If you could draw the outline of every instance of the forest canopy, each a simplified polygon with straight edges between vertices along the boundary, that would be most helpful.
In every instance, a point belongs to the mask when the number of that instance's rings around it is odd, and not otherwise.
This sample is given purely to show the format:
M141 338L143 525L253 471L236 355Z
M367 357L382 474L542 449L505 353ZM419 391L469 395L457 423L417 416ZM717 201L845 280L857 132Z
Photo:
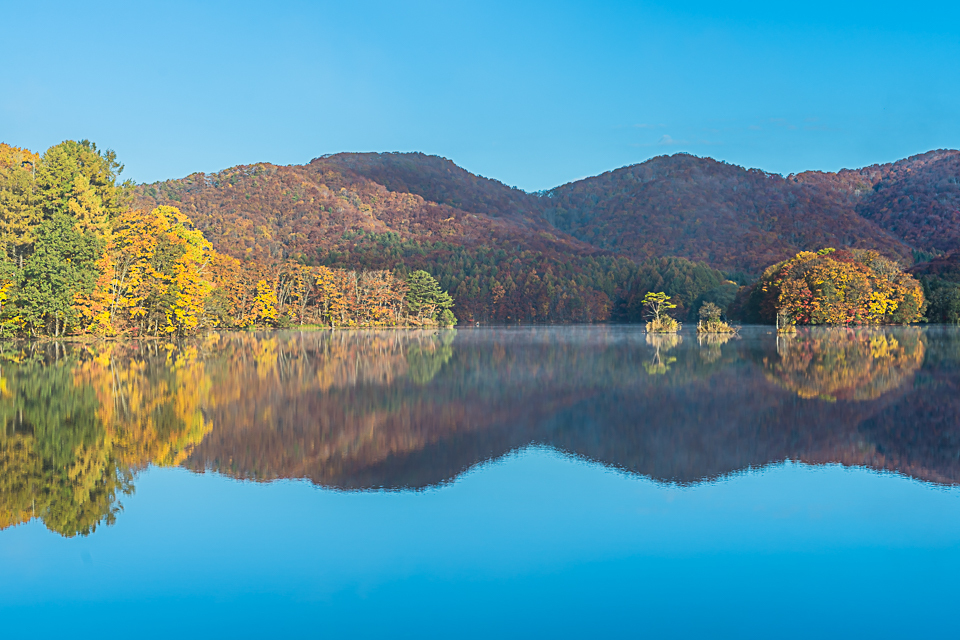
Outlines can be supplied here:
M841 325L904 324L920 321L925 304L923 290L919 282L892 261L881 256L876 251L841 250L829 248L814 252L800 252L793 258L767 268L760 280L750 291L744 316L747 321L783 324Z
M470 323L643 322L643 298L650 292L665 292L677 306L669 315L693 322L703 304L716 304L724 315L759 322L759 310L746 304L741 288L759 279L763 266L820 246L838 246L837 256L874 251L878 260L914 262L941 258L956 246L955 220L960 153L943 149L890 164L832 173L810 172L787 178L683 154L662 157L533 195L466 171L446 159L420 154L340 154L318 158L306 165L277 166L263 163L145 185L121 183L118 157L87 141L66 141L41 154L0 144L0 331L5 335L184 335L211 327L340 326L392 326L449 323L457 316ZM960 287L950 279L918 272L929 321L951 322L960 318ZM900 311L879 313L846 308L853 316L810 317L809 322L894 322L905 318L910 301L893 294ZM425 314L412 289L423 290L421 282L409 280L415 272L426 272L452 301Z
M132 185L117 181L123 168L112 151L101 151L90 141L66 141L47 150L43 155L0 144L0 330L4 335L59 336L89 332L101 335L187 335L209 327L282 326L295 323L331 326L384 326L454 324L453 301L429 273L419 271L413 291L405 276L388 270L346 270L271 259L241 261L219 252L177 207L161 205L146 211L132 208Z

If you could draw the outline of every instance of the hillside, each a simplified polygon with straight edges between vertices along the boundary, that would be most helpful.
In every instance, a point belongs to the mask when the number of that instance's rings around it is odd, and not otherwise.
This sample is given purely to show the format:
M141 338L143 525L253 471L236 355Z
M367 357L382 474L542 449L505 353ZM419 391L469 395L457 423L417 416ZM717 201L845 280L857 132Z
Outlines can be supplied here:
M513 220L537 224L541 205L540 198L516 188L509 187L498 181L475 175L458 166L448 159L417 153L404 154L390 153L342 153L314 160L311 164L324 164L340 167L382 185L389 191L419 195L425 200L453 207L462 210L494 217L508 217Z
M960 248L960 150L935 150L893 163L831 173L806 172L793 177L797 182L817 186L824 190L833 192L835 198L855 210L857 214L886 230L908 245L920 251L952 251Z
M253 165L236 167L211 175L199 174L136 188L137 205L145 211L159 205L178 206L219 250L239 258L265 262L290 260L338 267L368 269L425 269L435 275L457 300L456 314L465 321L540 322L598 321L640 313L632 299L667 281L685 313L701 294L725 284L720 272L681 260L640 265L572 237L550 225L538 214L538 198L489 179L479 178L443 159L417 154L341 154L298 166Z
M417 153L346 153L318 158L303 166L250 165L137 187L137 205L146 210L162 203L182 208L218 249L236 257L264 262L290 261L358 269L427 269L457 298L457 313L465 320L512 322L631 320L640 312L635 300L650 288L668 281L684 315L725 280L716 270L732 273L741 281L755 277L767 266L805 250L827 247L871 248L908 266L917 257L960 249L960 151L940 150L888 164L832 173L808 172L786 177L684 154L665 156L575 182L535 195L471 173L446 159ZM668 256L681 262L655 262Z
M547 193L546 218L560 229L601 248L638 259L667 254L705 262L718 269L754 273L801 250L828 247L874 248L891 257L906 261L911 259L910 247L889 232L864 219L833 190L753 169L749 170L709 159L680 154L662 157L559 187Z

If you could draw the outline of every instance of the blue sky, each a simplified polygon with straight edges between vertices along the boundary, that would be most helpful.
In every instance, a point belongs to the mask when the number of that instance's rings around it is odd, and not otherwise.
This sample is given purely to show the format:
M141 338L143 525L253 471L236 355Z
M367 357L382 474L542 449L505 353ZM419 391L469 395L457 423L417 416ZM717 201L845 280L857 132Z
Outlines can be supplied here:
M320 155L342 151L420 151L445 156L472 171L533 191L681 150L784 174L809 169L831 170L893 160L935 148L960 148L960 10L954 2L807 2L803 3L629 2L241 2L82 3L2 2L4 61L0 68L0 141L41 150L64 139L88 138L119 153L129 179L152 181L253 162L302 163Z

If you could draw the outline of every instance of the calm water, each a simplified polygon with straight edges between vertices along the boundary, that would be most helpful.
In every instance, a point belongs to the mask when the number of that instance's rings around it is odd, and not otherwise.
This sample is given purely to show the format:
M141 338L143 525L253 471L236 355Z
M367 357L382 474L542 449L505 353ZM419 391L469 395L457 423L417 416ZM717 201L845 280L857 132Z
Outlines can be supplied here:
M210 637L891 637L957 638L960 562L960 330L945 327L809 331L780 339L765 328L746 328L735 339L699 340L692 334L656 338L635 327L568 327L412 332L300 332L216 335L174 346L144 343L4 348L0 369L0 631L3 637L203 636Z

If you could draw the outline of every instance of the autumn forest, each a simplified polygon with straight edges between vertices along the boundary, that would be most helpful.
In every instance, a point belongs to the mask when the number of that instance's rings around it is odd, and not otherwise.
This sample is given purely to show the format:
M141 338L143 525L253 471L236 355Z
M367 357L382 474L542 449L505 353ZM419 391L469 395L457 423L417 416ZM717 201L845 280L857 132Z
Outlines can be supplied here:
M280 327L295 323L328 326L415 326L456 324L452 299L428 273L419 270L400 274L384 269L344 270L292 260L240 260L218 250L179 208L162 205L143 210L133 207L133 185L117 181L122 168L113 152L100 152L94 143L68 141L48 149L42 156L10 146L0 147L0 241L6 251L0 266L0 330L5 336L61 336L82 333L110 336L121 335L184 336L209 328Z
M470 173L445 159L419 154L337 154L301 166L249 165L152 184L121 183L122 166L115 154L86 141L67 141L40 153L0 144L0 332L7 336L58 336L88 333L103 336L182 336L213 328L324 326L329 327L450 326L459 321L494 323L644 322L644 296L655 291L671 296L671 316L689 322L707 302L735 321L810 324L873 324L960 321L960 151L939 150L890 164L832 173L810 172L785 177L683 154L660 157L533 195Z

